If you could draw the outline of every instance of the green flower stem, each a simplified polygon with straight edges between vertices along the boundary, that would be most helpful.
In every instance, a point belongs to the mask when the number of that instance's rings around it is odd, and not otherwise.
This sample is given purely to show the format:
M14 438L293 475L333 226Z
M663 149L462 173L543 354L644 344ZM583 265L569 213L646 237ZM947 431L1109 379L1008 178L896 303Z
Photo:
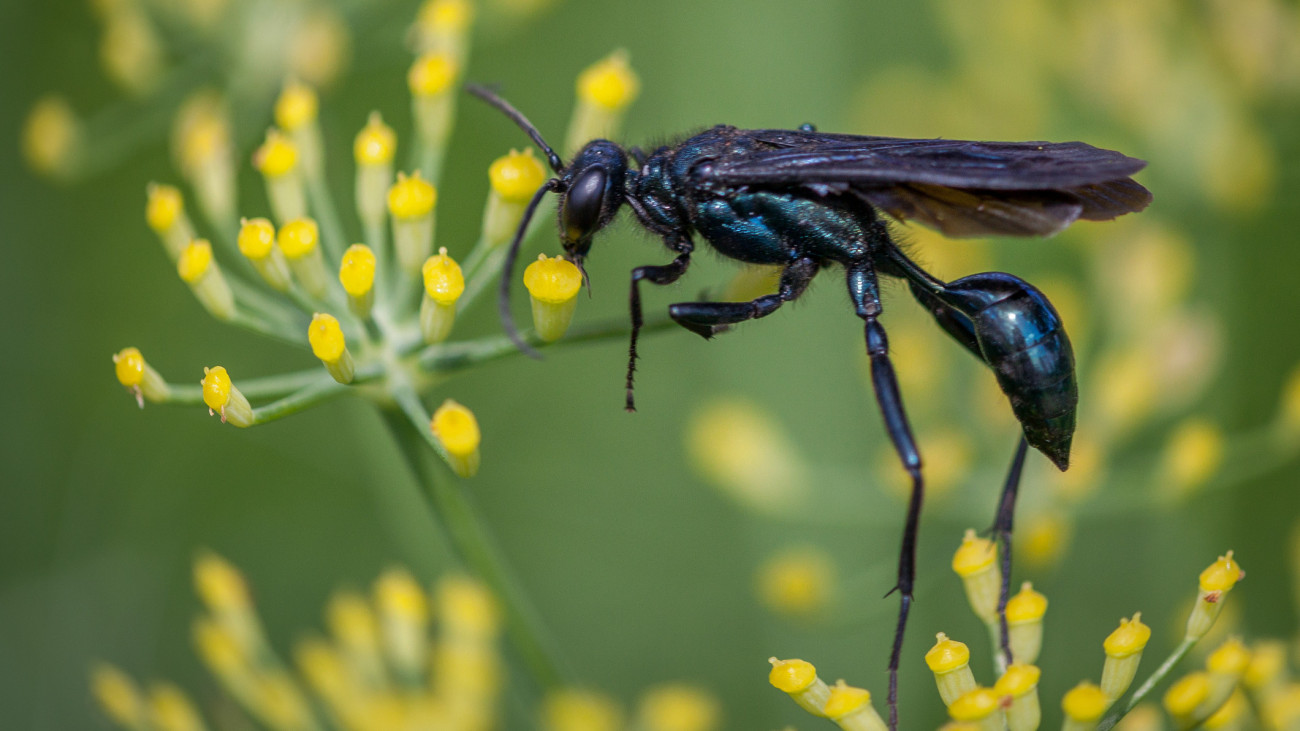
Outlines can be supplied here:
M253 425L262 425L292 415L341 395L349 389L350 385L339 384L330 377L306 386L291 394L271 403L253 409Z
M285 323L275 322L240 306L236 311L233 317L226 322L272 338L278 339L294 345L303 346L307 345L307 328L305 323L300 327L295 328Z
M1195 639L1185 638L1152 674L1132 695L1126 703L1117 704L1118 708L1102 720L1097 727L1097 731L1109 731L1128 713L1134 709L1154 688L1161 681L1166 677L1176 663L1184 657L1196 643Z
M419 367L427 372L445 373L464 369L521 353L507 336L495 336L473 340L433 345L425 348L418 356ZM537 348L554 347L558 345L600 341L630 336L630 328L626 320L618 319L576 326L561 340L554 343L545 343L531 330L521 333L525 341ZM641 330L642 335L669 329L674 323L666 316L645 321Z
M555 644L543 631L540 619L526 599L523 591L506 566L502 557L463 491L441 470L435 470L430 464L428 446L443 455L444 450L429 429L430 416L413 389L396 383L391 390L401 412L385 411L386 421L422 488L420 492L428 502L432 515L450 539L458 556L492 588L505 607L509 634L529 670L542 687L548 689L568 684L568 674L562 671Z
M289 326L302 325L305 329L305 322L298 311L284 305L283 301L268 294L242 277L223 270L224 274L239 305L262 319L274 321L282 325ZM295 300L307 315L314 311L305 306L307 303L301 292L295 292Z
M505 257L508 251L508 245L490 248L480 241L472 251L467 263L466 289L458 302L458 309L463 312L473 305L486 287L497 278L501 271Z
M343 252L348 244L346 234L340 220L332 194L321 170L314 175L306 176L306 183L309 206L320 224L322 231L322 246L326 261L336 267L341 260Z
M240 391L249 399L261 399L281 397L314 385L335 382L321 368L312 368L306 370L253 379L241 379L237 384ZM202 387L197 385L168 383L169 393L168 403L180 405L194 405L203 403ZM357 368L353 383L361 383L375 379L383 372L378 364L371 364Z

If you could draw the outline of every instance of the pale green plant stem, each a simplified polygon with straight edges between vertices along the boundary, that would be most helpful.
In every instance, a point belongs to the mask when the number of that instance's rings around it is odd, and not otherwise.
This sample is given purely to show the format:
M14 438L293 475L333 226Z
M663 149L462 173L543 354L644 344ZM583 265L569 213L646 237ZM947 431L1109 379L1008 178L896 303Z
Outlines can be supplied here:
M417 480L433 516L450 540L459 558L490 586L505 607L508 631L520 655L537 682L546 689L567 685L568 674L563 671L555 644L544 632L541 621L525 596L459 485L452 482L445 470L433 468L429 462L428 446L445 459L445 450L429 429L430 416L412 387L395 383L391 390L399 411L385 410L386 422Z
M464 341L427 346L419 353L418 362L423 370L436 373L445 373L464 369L521 353L508 337L503 335ZM628 336L630 332L627 321L620 319L613 319L574 327L563 339L554 343L545 343L531 330L520 333L527 343L539 348L598 341ZM669 329L674 325L670 318L663 316L645 321L640 332L644 335Z
M305 370L265 377L239 380L236 385L246 398L259 399L282 397L315 386L335 382L323 369L314 368ZM180 405L195 405L203 403L202 387L197 385L168 383L169 395L166 403ZM379 363L373 363L357 368L353 384L360 384L375 380L383 373Z
M350 388L350 384L346 385L329 379L306 386L295 392L273 402L253 409L253 425L260 425L281 419L342 395Z
M1128 713L1134 709L1154 688L1161 681L1166 677L1176 663L1184 657L1196 643L1195 639L1185 638L1151 675L1132 695L1126 703L1117 704L1118 710L1114 710L1101 721L1097 727L1097 731L1109 731Z
M224 322L295 345L305 345L307 341L307 331L305 327L296 329L286 324L272 321L243 307L237 309L233 316Z
M314 175L306 176L306 183L309 205L319 222L322 230L322 246L327 264L337 265L341 260L344 249L349 245L344 228L341 223L332 194L321 170ZM325 165L322 159L321 166Z

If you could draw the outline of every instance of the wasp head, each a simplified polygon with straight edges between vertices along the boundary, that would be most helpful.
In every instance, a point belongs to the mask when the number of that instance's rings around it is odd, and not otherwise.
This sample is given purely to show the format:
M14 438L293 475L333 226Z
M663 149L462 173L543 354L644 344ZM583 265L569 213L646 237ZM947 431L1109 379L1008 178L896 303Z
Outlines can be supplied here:
M619 145L606 140L595 140L586 144L564 170L558 185L561 195L558 214L560 236L569 259L581 268L594 234L609 223L625 201L625 182L628 165L627 154Z

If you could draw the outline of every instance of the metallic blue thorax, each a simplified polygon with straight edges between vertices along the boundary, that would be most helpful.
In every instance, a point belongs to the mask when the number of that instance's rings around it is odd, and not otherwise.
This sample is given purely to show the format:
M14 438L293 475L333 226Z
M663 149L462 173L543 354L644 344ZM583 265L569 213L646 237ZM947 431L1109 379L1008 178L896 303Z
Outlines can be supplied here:
M769 146L730 126L718 126L695 136L675 147L662 147L652 153L629 183L629 195L641 202L650 220L644 222L653 229L693 230L728 258L759 264L786 264L804 255L822 261L844 263L862 259L885 231L872 208L852 196L828 192L820 196L803 187L728 187L710 180L711 162L730 157L744 157Z

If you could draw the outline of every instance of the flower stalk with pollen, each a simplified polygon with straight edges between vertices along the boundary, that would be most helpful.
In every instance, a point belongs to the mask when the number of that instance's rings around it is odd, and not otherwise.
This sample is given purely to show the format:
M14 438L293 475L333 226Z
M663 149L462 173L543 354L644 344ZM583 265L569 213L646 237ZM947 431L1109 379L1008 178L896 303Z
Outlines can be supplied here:
M1062 709L1065 715L1065 721L1062 727L1063 731L1094 731L1110 703L1099 686L1086 681L1081 683L1066 693L1062 700Z
M282 251L276 244L276 232L272 223L266 218L242 219L237 238L237 245L242 255L247 258L268 286L280 292L287 292L291 285L291 277L288 264Z
M1151 629L1140 621L1141 612L1134 614L1131 620L1126 618L1120 621L1120 626L1105 639L1103 646L1106 657L1102 673L1100 687L1111 704L1126 692L1131 684L1141 660L1143 651L1150 638Z
M480 452L481 434L479 426L472 411L453 400L447 399L433 414L430 424L430 432L445 451L448 464L457 475L463 478L473 477L479 469L481 458Z
M333 379L340 384L350 384L355 376L355 362L346 345L345 339L338 320L331 315L324 313L315 313L308 330L308 340L314 355L320 360Z
M1001 572L997 562L998 550L996 544L992 541L978 537L973 529L968 529L952 560L952 567L962 580L966 595L973 611L993 633L996 647L998 622L997 607L1001 583Z
M175 186L151 183L147 186L146 221L149 226L158 236L170 259L175 263L184 247L196 238L194 226L185 212L183 197L181 191Z
M772 667L769 673L770 684L789 695L799 706L814 716L826 717L825 708L830 696L830 689L825 682L818 677L815 667L810 663L799 659L779 660L772 656L769 660Z
M143 408L145 401L156 402L166 402L170 395L170 388L160 374L147 363L139 350L134 347L127 347L113 355L116 376L120 383L134 395L139 406Z
M1233 552L1229 551L1200 574L1197 600L1187 623L1186 638L1193 641L1198 640L1204 636L1213 625L1222 609L1222 601L1235 585L1245 574L1233 559Z
M1032 664L1037 661L1041 649L1044 626L1043 621L1048 604L1047 597L1033 589L1031 582L1024 582L1019 592L1008 599L1005 611L1008 625L1008 638L1014 663Z
M956 699L977 687L977 683L969 666L970 651L965 644L951 639L943 632L936 634L936 644L925 654L925 661L934 675L940 696L946 706L951 706Z
M299 171L299 155L297 147L282 133L274 128L268 131L265 141L254 154L253 163L264 178L271 207L275 219L282 225L292 220L305 218L308 213L304 184Z
M422 268L424 291L419 314L420 328L425 344L434 344L444 341L450 334L455 321L457 301L465 291L465 281L461 268L447 253L446 248L441 248L438 254L427 259Z
M999 696L993 689L976 687L955 699L948 707L950 717L955 721L970 723L980 731L1003 731L1006 727L1005 717L1002 711Z
M640 80L630 67L628 52L620 49L584 70L579 76L576 87L577 99L566 140L565 151L570 155L577 152L589 141L595 139L611 139L616 137L626 109L639 95Z
M177 268L181 279L187 283L203 307L215 318L223 321L232 319L236 313L235 299L229 285L213 257L210 243L203 239L196 239L183 249L177 262Z
M323 299L328 291L329 275L325 267L319 244L319 229L315 221L309 218L300 218L289 221L282 225L277 236L277 242L294 276L310 296L318 300Z
M538 260L532 263L524 270L523 281L530 295L534 327L539 337L547 343L561 339L567 331L574 314L577 298L582 282L582 275L577 266L562 257L549 258L544 254L540 254Z
M238 427L248 427L254 425L254 417L251 405L239 389L234 386L225 368L220 366L204 369L205 375L201 382L203 399L210 412L219 414L223 423L228 423Z
M387 200L389 212L392 216L394 245L400 270L409 276L419 272L422 265L432 252L433 246L437 192L434 186L422 178L417 170L410 177L398 172L397 181L389 188Z
M275 103L274 116L277 126L286 133L298 153L302 172L309 179L320 175L322 171L323 145L318 118L319 100L314 88L297 81L290 81L283 88Z
M830 688L829 696L823 709L825 715L846 731L886 731L887 726L871 704L871 694L865 689L849 686L842 680Z
M407 80L412 99L412 110L417 136L418 149L417 154L418 169L430 179L437 179L441 166L446 143L451 131L457 95L457 82L460 72L459 64L450 53L439 51L431 51L420 55L409 69Z
M508 154L496 159L489 168L490 191L483 218L482 235L487 246L495 248L503 245L511 239L521 220L528 202L547 179L547 174L542 162L535 157L531 148L527 148L522 152L513 150Z
M362 320L369 318L373 307L374 299L374 288L376 269L376 257L372 250L364 244L353 244L344 253L339 272L339 280L348 298L348 305L351 312Z
M377 230L381 233L387 211L387 195L393 180L393 162L397 142L395 132L384 123L378 111L370 113L367 123L355 137L353 150L356 169L354 192L358 215L367 232L367 238L372 246L379 246L370 232Z
M999 698L1004 708L1008 731L1037 731L1041 721L1041 708L1037 688L1041 673L1037 666L1017 663L1009 666L1006 671L995 684L993 690Z

